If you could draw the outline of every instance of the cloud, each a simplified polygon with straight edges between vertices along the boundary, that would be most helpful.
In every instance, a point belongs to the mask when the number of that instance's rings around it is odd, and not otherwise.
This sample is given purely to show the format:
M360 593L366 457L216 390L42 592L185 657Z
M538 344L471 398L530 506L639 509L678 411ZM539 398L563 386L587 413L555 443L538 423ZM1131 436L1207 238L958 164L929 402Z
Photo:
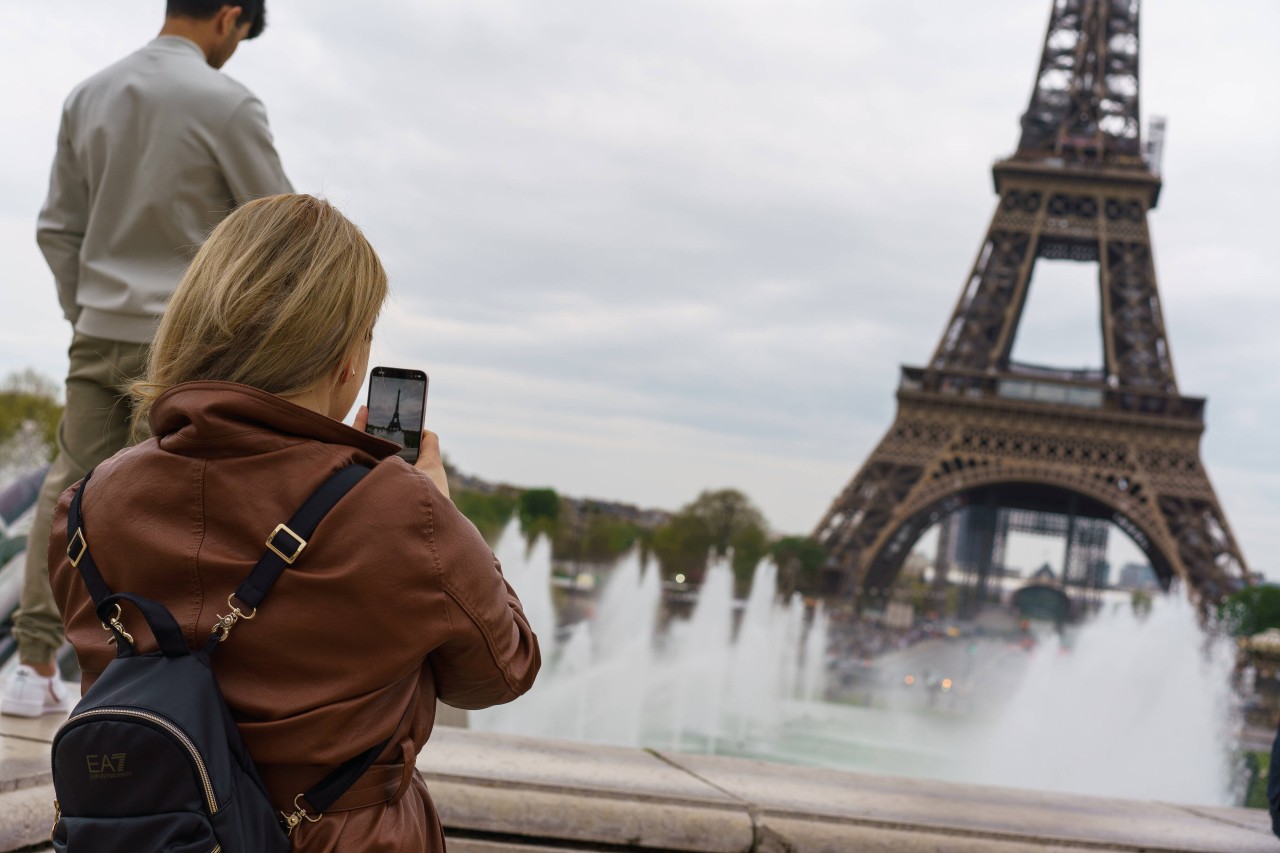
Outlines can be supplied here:
M892 421L898 364L924 362L937 341L994 209L989 163L1013 149L1039 51L1049 3L1002 0L981 4L692 0L626 4L588 2L400 3L273 0L271 26L260 41L244 45L226 68L265 101L286 168L300 190L326 194L363 227L389 267L395 295L376 340L378 362L424 368L432 375L428 413L457 464L485 476L671 508L708 486L743 487L781 531L809 531ZM1204 451L1246 552L1257 566L1269 568L1280 495L1259 484L1280 473L1267 426L1278 420L1275 272L1268 259L1280 124L1275 111L1259 109L1252 82L1275 78L1280 62L1267 39L1280 23L1280 10L1261 0L1209 19L1188 0L1144 8L1143 105L1170 118L1164 192L1152 222L1165 317L1182 388L1211 398ZM67 333L33 237L61 101L72 84L150 37L159 11L67 0L55 10L32 3L15 10L0 40L0 75L14 81L3 109L9 145L0 170L1 317L0 365L63 372Z

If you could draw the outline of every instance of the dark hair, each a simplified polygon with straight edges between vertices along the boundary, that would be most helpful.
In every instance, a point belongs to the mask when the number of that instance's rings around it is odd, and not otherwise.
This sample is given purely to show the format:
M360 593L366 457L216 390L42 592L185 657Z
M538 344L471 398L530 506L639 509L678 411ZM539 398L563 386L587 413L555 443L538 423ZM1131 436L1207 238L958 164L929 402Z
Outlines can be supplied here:
M241 6L242 13L238 22L241 26L248 21L251 27L245 39L253 39L262 33L266 25L265 0L210 0L167 0L166 15L193 18L199 20L206 20L213 17L222 8L228 6Z

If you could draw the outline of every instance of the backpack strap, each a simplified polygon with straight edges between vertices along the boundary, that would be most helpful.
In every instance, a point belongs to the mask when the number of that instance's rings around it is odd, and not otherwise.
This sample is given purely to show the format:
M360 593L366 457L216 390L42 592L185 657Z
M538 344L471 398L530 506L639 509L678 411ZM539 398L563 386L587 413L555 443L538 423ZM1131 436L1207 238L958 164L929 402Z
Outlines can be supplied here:
M239 619L253 619L258 607L284 570L298 559L318 525L348 491L370 473L371 469L365 465L353 464L338 471L322 484L294 514L287 523L278 524L265 542L266 550L248 576L228 599L229 615L220 617L206 646L206 652L210 652L228 637L231 630ZM245 613L236 605L236 600L249 609Z
M112 592L103 578L88 548L81 510L82 497L93 473L93 468L84 477L71 502L67 518L67 530L68 540L67 555L73 567L79 571L96 606L100 606Z
M288 835L305 820L310 823L320 822L327 810L343 796L366 772L389 743L389 739L374 746L367 751L347 760L304 794L299 794L293 799L293 813L280 812L282 826Z
M290 814L282 813L282 823L288 835L304 820L314 823L319 821L324 815L370 768L400 730L413 709L419 694L415 691L414 698L405 709L391 736L367 750L345 761L306 792L295 797L293 804L295 811ZM414 756L406 752L402 759L411 767ZM407 767L405 773L413 772Z
M319 819L374 763L390 742L390 737L367 750L349 759L329 773L319 782L295 800L294 805L302 814L313 822ZM306 814L305 808L298 800L305 800L306 805L315 810L316 814L312 816ZM290 816L286 815L285 819L288 824Z
M84 477L70 504L67 520L68 543L67 554L70 562L80 573L90 594L103 627L112 633L111 642L117 643L117 655L122 657L136 654L133 637L125 630L121 617L121 602L131 603L141 612L162 652L166 657L179 657L190 653L180 628L170 612L163 605L144 597L127 593L113 594L103 578L88 547L81 506L83 494L93 472L92 468Z
M340 469L320 486L286 524L279 524L265 542L267 550L246 579L228 600L231 611L228 616L222 616L204 650L209 653L228 637L231 629L240 618L251 619L256 615L256 609L285 568L295 562L323 518L353 486L370 473L370 467L356 464ZM89 549L82 511L82 498L93 473L92 468L85 476L72 499L67 516L68 558L83 579L105 628L111 631L122 655L134 653L133 638L125 631L120 616L120 601L132 603L141 611L164 654L171 657L190 653L180 629L170 612L159 603L133 594L114 594L103 578ZM249 608L247 614L235 605L236 598Z
M353 464L338 471L322 484L286 524L279 524L265 542L267 550L247 578L236 591L235 597L254 609L260 604L285 567L294 563L308 543L307 538L312 535L324 517L352 487L370 473L371 469L363 465Z
M286 567L293 564L322 520L347 492L371 472L368 466L353 464L338 471L321 485L287 523L277 525L265 543L267 549L247 578L227 600L232 612L218 623L204 651L210 652L229 636L230 630L240 618L253 619L258 607ZM132 603L141 611L166 656L190 654L181 630L169 611L159 603L130 593L112 593L98 569L88 548L81 508L82 496L92 474L92 469L85 477L73 498L68 514L68 559L80 572L94 602L99 616L120 642L121 654L133 652L133 642L120 620L120 601ZM390 742L389 738L342 763L308 791L294 798L295 813L283 817L288 832L304 820L315 822L370 768ZM234 603L235 598L248 607L249 613L242 612ZM307 805L318 813L314 817L306 812ZM306 806L298 802L305 798Z
M120 601L132 603L142 614L164 655L170 658L191 654L181 629L169 610L156 601L129 593L116 593L106 597L97 607L97 613L104 626L113 632L118 643L118 656L134 653L132 636L125 631L121 619Z

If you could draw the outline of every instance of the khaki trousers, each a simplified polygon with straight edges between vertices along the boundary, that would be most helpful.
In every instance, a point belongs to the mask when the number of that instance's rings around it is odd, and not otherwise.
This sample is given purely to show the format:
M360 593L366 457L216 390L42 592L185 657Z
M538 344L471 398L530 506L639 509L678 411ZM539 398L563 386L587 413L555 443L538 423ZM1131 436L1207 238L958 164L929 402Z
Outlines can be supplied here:
M13 635L17 641L21 662L42 665L53 661L65 638L61 616L53 597L48 575L48 549L53 512L62 493L81 479L92 468L130 443L132 411L128 391L129 384L143 374L148 345L91 338L76 332L69 351L70 367L66 382L66 405L57 433L57 454L41 488L28 541L20 606L14 618Z

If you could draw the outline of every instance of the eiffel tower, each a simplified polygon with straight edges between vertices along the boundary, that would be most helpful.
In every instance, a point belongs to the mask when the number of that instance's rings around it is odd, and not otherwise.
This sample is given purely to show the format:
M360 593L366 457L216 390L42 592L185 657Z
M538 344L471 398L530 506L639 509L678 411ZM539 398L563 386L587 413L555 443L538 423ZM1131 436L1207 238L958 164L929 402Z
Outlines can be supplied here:
M821 520L814 535L830 554L823 579L828 592L853 597L890 588L912 546L926 529L964 508L995 518L995 510L1031 511L1113 522L1146 554L1164 587L1179 578L1204 606L1248 582L1247 568L1199 456L1206 401L1179 393L1162 314L1147 219L1159 199L1163 122L1155 119L1145 148L1139 130L1139 0L1054 0L1036 80L1016 152L992 167L999 203L958 301L927 366L902 368L895 422ZM1036 264L1041 258L1097 265L1104 364L1101 371L1042 369L1016 363L1010 355Z
M401 396L401 390L397 390L397 400L394 412L386 428L387 433L394 433L403 431L400 423L399 408Z

